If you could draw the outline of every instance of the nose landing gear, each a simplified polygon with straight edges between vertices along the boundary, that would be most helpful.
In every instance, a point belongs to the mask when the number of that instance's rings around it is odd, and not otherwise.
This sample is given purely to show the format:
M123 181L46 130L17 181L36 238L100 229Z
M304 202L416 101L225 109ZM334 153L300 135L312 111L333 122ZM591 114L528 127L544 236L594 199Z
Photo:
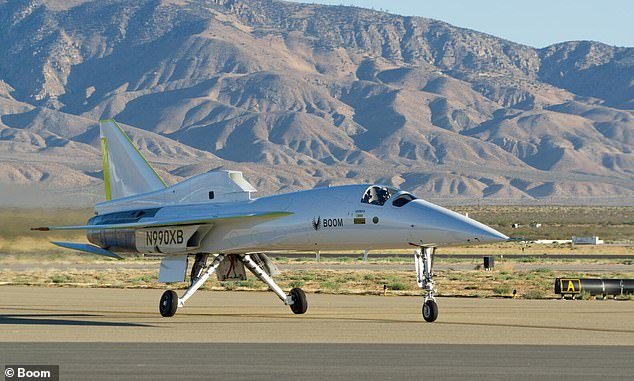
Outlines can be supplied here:
M436 291L434 285L432 269L433 254L435 253L435 247L421 247L415 254L415 262L417 281L418 285L424 290L424 300L422 308L422 315L424 320L428 322L434 322L438 316L438 307L434 295Z
M429 300L424 301L422 308L422 315L425 321L430 322L432 322L436 320L438 315L438 307L436 302L432 299L427 299Z

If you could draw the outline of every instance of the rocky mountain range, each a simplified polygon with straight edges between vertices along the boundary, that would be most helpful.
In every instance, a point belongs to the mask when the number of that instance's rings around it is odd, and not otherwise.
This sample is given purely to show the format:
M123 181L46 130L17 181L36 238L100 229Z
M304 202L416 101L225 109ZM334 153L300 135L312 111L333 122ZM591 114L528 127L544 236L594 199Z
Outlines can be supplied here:
M329 6L268 0L98 0L0 0L0 205L88 204L103 196L97 120L117 118L168 183L215 168L240 169L262 194L355 182L381 182L410 190L425 198L450 203L595 203L632 204L634 193L634 48L609 46L598 42L572 41L537 49L427 18L402 16L350 6Z

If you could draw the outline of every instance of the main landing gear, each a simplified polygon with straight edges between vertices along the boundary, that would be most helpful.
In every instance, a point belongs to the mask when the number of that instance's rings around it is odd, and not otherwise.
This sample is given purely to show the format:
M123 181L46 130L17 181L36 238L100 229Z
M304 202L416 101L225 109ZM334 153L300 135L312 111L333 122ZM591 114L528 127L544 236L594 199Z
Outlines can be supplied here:
M178 296L176 292L172 290L166 290L161 297L159 305L159 310L162 316L166 317L170 317L174 315L178 307Z
M421 247L415 254L415 262L417 282L424 292L424 299L422 307L422 315L424 320L428 322L434 322L438 316L438 307L434 295L436 291L434 285L432 269L433 259L433 255L435 252L435 247Z
M196 254L194 263L191 270L190 277L190 286L200 277L205 269L207 261L209 254L201 253Z
M196 260L192 269L192 277L190 286L180 299L175 291L169 290L164 292L160 300L159 307L159 311L163 317L170 317L174 315L179 307L183 307L185 302L192 296L217 269L220 264L227 255L223 254L216 255L211 264L206 268L204 272L202 270L205 266L207 254L197 255ZM265 271L253 260L249 254L235 255L257 278L267 284L272 291L287 305L291 308L292 312L296 314L303 314L307 311L308 305L305 293L299 288L292 289L288 295L278 286L269 274Z

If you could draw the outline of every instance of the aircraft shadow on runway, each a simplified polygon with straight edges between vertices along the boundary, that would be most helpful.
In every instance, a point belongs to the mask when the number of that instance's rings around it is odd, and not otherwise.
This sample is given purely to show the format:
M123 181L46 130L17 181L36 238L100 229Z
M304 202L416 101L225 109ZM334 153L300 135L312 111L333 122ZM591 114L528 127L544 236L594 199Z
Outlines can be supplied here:
M475 326L505 328L540 329L583 331L633 334L634 330L621 329L581 327L558 325L543 325L491 323L484 323L464 321L444 322L440 321L435 323L435 325L460 326ZM301 320L308 321L328 320L339 321L352 321L367 322L389 324L405 324L420 325L425 323L419 320L407 320L384 318L367 318L356 316L339 316L335 317L327 316L312 316L303 316ZM295 315L273 314L224 313L205 314L207 313L186 313L191 317L221 317L225 318L229 317L236 318L263 318L268 320L250 321L254 323L262 324L267 323L276 324L279 322L274 319L297 319ZM203 320L192 321L191 319L186 321L174 321L173 324L200 324L209 323L209 321ZM235 322L221 322L215 321L214 324L232 324Z
M511 328L538 329L551 329L562 330L585 331L599 332L620 333L634 333L634 330L621 329L599 328L578 327L570 326L537 325L517 324L489 323L461 322L438 322L439 325L462 325L479 326L488 327Z
M74 318L99 317L103 315L87 314L52 314L14 314L0 315L0 325L51 325L74 326L101 326L124 327L152 327L152 325L137 323L123 322L101 321L91 321L67 319L63 318Z

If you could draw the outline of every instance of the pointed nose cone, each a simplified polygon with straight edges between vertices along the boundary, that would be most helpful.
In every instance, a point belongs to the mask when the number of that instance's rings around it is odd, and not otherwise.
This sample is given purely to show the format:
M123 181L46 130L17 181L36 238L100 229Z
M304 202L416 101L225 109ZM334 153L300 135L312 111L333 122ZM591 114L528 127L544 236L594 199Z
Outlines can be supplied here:
M475 220L470 219L466 223L470 225L470 229L465 229L465 235L467 236L470 234L475 236L475 243L488 243L508 241L509 237L498 231L494 229Z
M412 236L414 244L462 245L489 243L507 241L508 237L496 230L479 222L462 215L423 200L417 200L411 203L415 212L413 232Z

